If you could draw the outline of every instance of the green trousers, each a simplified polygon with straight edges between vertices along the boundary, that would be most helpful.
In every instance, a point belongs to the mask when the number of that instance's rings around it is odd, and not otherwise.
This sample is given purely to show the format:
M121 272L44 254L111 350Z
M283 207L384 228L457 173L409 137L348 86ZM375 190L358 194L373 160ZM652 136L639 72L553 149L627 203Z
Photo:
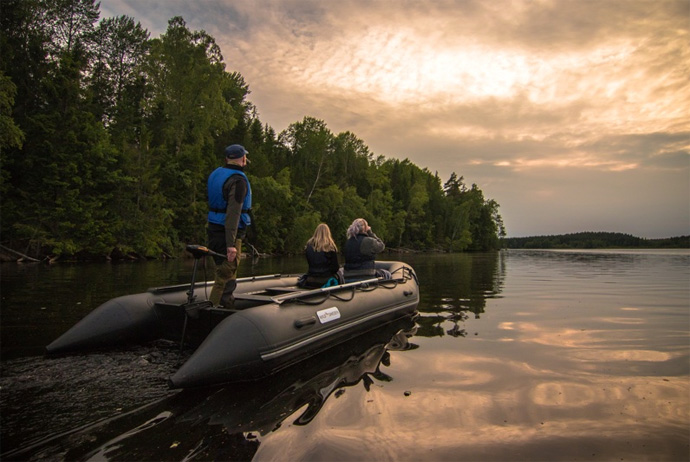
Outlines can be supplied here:
M236 239L235 246L237 250L237 255L233 261L224 260L221 264L216 264L215 280L209 298L214 306L221 306L227 308L233 308L234 304L234 298L233 293L237 285L236 280L238 267L239 267L242 244L241 239Z

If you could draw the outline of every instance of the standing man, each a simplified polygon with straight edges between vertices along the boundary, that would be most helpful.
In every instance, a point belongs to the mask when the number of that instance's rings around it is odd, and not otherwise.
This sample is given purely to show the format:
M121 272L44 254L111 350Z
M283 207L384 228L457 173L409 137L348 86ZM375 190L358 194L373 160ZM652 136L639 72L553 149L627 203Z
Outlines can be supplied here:
M211 250L226 255L225 259L214 257L216 265L215 282L211 290L210 299L214 306L220 306L233 309L234 303L233 293L236 287L237 270L239 265L242 241L251 222L249 214L252 202L252 197L250 183L243 169L248 162L247 156L248 152L244 147L238 144L233 144L225 148L225 165L214 170L209 176L207 185L209 205L207 235L208 233L208 246Z

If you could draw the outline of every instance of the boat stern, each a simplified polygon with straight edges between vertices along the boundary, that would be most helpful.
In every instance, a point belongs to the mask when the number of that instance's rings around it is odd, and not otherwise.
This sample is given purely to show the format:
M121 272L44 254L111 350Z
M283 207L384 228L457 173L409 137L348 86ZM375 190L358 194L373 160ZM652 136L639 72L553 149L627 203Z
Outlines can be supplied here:
M159 327L155 311L147 293L124 296L109 300L90 313L66 332L46 347L46 354L53 355L92 350L109 346L120 345L151 340L157 338L159 334Z
M262 359L258 349L267 342L258 328L240 312L225 319L217 326L184 364L168 379L169 388L190 388L234 381L240 378L251 377L256 371L261 369Z

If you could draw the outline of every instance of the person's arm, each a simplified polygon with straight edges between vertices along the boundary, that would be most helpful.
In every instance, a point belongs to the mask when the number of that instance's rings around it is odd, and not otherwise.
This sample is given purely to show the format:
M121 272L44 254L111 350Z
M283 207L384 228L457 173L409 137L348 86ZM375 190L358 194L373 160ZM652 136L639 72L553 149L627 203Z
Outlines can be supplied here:
M370 228L367 232L368 237L363 239L361 246L361 250L362 254L368 255L372 256L383 251L385 249L385 245L383 241L379 238L376 235Z
M238 228L244 200L247 193L247 185L243 178L236 175L230 178L224 186L224 194L227 194L227 204L225 222L225 232L228 262L234 260L237 253L235 242L237 237Z

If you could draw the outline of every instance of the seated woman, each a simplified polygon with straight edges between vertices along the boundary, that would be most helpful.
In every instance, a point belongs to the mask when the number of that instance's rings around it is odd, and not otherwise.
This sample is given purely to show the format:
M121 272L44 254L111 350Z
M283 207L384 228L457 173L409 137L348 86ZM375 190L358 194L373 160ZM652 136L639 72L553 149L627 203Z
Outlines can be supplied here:
M299 286L309 288L317 288L325 286L336 285L340 282L341 277L339 273L340 268L337 254L338 250L336 245L332 238L331 232L327 224L322 223L317 226L313 235L307 242L305 249L305 254L308 264L308 272L300 279Z
M361 218L356 218L347 230L347 239L344 250L345 261L344 270L344 274L345 282L350 282L379 277L379 278L390 279L392 274L386 270L375 268L375 255L381 252L385 249L385 245L381 239L373 232L365 219Z

